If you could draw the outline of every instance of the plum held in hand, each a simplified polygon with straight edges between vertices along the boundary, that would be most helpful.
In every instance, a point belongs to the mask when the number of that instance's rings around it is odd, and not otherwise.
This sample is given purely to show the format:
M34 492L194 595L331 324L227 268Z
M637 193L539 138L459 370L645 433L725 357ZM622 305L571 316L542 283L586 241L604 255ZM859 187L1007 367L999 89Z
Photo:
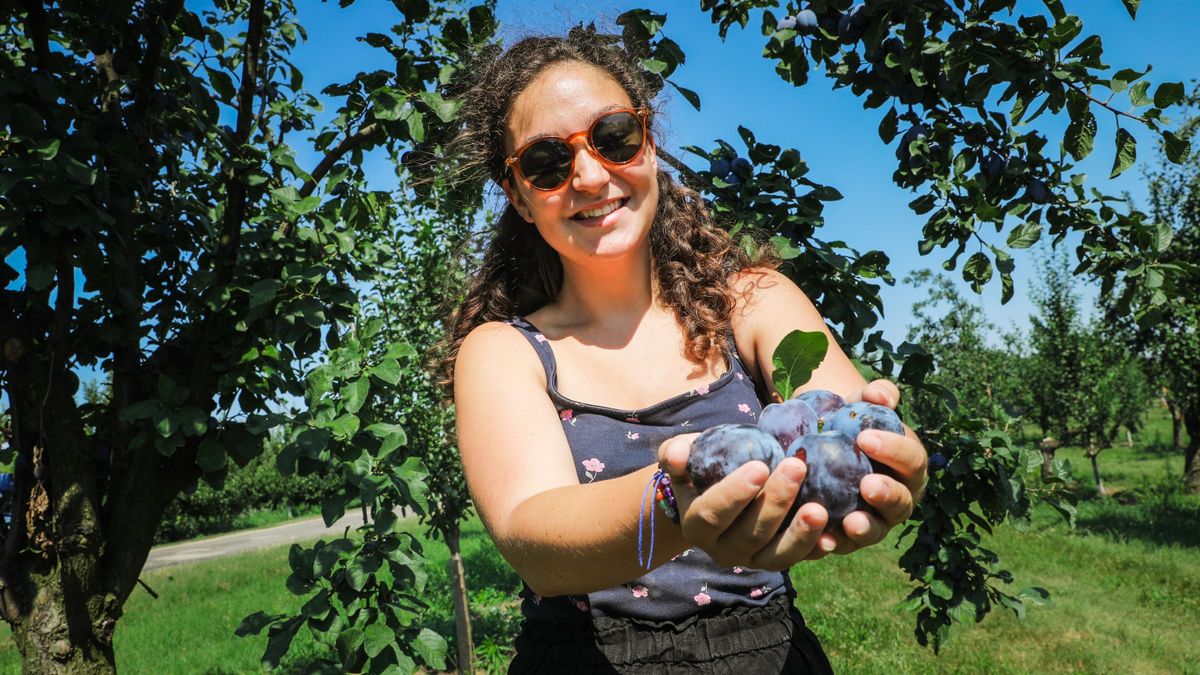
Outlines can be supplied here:
M817 414L817 424L816 431L823 431L827 425L831 416L846 405L847 401L838 394L825 390L810 390L795 396L793 400L804 401Z
M840 525L844 517L856 510L871 510L861 498L859 489L862 478L873 471L867 455L857 448L852 437L840 431L827 431L803 436L795 440L788 449L787 455L797 457L807 464L807 473L797 500L798 504L817 502L826 508L829 517L827 528Z
M774 436L782 448L787 448L798 437L817 431L817 414L806 402L796 399L792 399L784 402L767 405L759 416L758 424L759 428Z
M783 448L773 436L755 425L737 424L721 424L708 429L693 441L687 465L687 472L697 491L702 492L744 464L754 460L763 461L772 471L783 459Z
M863 402L855 402L845 406L832 415L823 430L839 430L856 438L861 431L871 429L877 429L899 434L904 434L903 426L897 414L892 410L884 406Z

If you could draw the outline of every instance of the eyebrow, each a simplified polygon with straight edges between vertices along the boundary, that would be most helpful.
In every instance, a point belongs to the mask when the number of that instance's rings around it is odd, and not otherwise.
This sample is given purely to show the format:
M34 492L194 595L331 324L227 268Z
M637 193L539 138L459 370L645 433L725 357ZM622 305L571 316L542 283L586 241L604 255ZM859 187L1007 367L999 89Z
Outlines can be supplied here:
M584 130L589 129L599 118L612 111L634 107L616 104L611 104L596 112L589 120ZM522 148L538 140L550 138L553 139L563 138L565 137L550 133L542 133L530 137L516 144L516 148Z

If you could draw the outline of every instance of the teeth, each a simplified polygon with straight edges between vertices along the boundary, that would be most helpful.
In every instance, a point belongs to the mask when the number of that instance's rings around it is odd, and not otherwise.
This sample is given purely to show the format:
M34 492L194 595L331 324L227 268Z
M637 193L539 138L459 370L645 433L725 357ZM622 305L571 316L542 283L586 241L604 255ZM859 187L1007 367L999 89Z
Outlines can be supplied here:
M624 200L618 200L596 209L581 211L575 217L579 219L589 219L604 216L614 211L620 207Z

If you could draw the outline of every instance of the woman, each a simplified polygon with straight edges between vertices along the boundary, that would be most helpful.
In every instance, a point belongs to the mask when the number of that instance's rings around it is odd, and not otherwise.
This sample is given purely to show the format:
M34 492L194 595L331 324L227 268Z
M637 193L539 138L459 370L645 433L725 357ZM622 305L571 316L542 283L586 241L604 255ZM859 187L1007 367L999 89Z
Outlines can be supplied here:
M461 151L502 187L508 200L473 288L455 318L447 367L453 382L463 466L478 512L498 548L526 583L522 607L526 620L510 672L829 672L828 660L791 602L796 594L785 572L795 563L874 544L908 515L925 478L925 453L915 436L866 431L858 440L865 453L893 471L864 477L860 491L878 514L856 511L843 521L844 531L827 532L824 507L810 502L784 522L806 472L802 461L787 458L773 471L752 461L698 496L688 482L684 465L695 433L723 422L754 422L771 378L773 350L794 329L829 331L809 299L767 262L752 260L712 223L699 197L658 169L648 88L622 53L577 30L569 37L522 40L480 72L477 84L463 97ZM806 386L895 407L899 391L889 382L866 383L831 338L830 352ZM647 486L661 466L675 484L680 524L644 507ZM652 560L646 563L641 547L652 523L655 529Z

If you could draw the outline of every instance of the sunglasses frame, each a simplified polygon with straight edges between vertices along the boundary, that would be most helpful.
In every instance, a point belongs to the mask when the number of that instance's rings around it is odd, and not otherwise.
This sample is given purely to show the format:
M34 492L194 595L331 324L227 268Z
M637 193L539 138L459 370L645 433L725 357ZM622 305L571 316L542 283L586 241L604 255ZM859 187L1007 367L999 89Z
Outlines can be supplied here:
M570 182L570 177L574 170L575 155L573 141L582 136L586 139L586 148L592 156L606 166L626 166L641 157L646 147L649 136L648 121L651 112L650 108L635 108L629 107L610 110L600 115L585 129L565 137L545 136L537 138L520 147L511 155L506 158L504 163L507 171L514 175L518 175L526 185L533 189L546 192L558 190ZM603 157L594 146L592 133L599 123L612 115L628 112L640 121L642 128L642 142L637 151L630 159L623 162L615 162ZM544 141L560 141L571 149L570 162L567 171L567 177L562 183L548 188L538 187L528 180L520 169L519 162L523 153L534 145Z

